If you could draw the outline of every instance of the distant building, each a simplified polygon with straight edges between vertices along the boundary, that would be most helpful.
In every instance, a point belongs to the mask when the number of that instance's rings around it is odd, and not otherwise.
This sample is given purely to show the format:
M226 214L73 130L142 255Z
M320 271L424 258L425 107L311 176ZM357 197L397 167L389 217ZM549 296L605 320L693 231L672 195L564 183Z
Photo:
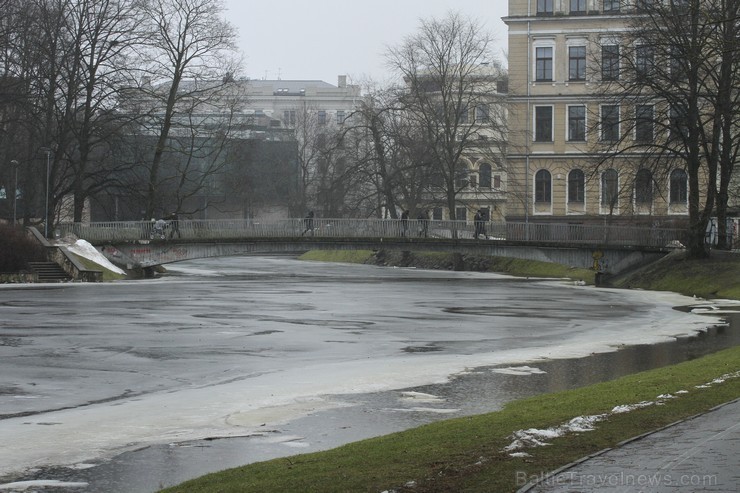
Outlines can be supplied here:
M159 184L161 204L157 206L163 216L175 210L189 212L192 218L270 218L303 215L303 194L300 189L301 175L307 171L300 163L298 144L302 134L295 129L310 120L317 129L311 136L313 140L324 128L335 128L351 116L360 97L360 87L347 84L347 76L339 76L337 86L318 80L225 80L216 82L185 81L181 83ZM138 116L138 125L132 127L128 142L119 153L118 158L145 165L151 159L164 112L159 107L165 102L169 84L156 85L143 80L142 90L128 92L123 110ZM128 185L122 189L97 196L93 202L94 220L142 219L140 208L144 175L140 172L125 175ZM187 180L176 181L175 176L188 176Z
M347 84L347 76L340 75L337 86L319 80L256 80L238 81L246 85L244 109L244 114L267 123L270 128L294 128L301 122L302 114L313 113L320 125L332 123L343 124L357 107L361 97L359 86Z

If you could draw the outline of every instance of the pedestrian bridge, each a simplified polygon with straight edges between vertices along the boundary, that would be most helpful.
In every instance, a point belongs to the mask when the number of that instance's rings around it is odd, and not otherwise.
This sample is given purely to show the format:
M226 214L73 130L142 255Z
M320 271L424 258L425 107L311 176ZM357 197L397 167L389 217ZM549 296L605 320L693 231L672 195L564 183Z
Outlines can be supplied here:
M685 237L685 230L618 226L601 226L561 223L482 223L483 234L475 235L476 226L472 222L454 221L373 219L315 219L310 221L303 219L287 219L271 221L239 220L184 220L164 222L124 222L62 223L56 229L60 236L74 235L91 243L114 263L128 269L144 269L158 265L198 258L253 254L299 254L311 250L382 250L449 252L472 255L513 257L559 263L575 267L592 268L605 273L617 273L659 258L674 248Z

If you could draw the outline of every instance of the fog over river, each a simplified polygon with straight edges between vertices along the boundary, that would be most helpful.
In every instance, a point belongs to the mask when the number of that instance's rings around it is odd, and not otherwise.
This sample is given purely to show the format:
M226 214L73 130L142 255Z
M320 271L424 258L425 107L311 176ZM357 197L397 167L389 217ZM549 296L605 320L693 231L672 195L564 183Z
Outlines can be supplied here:
M495 410L510 400L537 393L572 387L678 361L740 342L737 328L723 327L719 306L668 293L600 289L568 282L516 279L485 273L432 271L304 262L285 257L234 257L174 263L161 279L93 284L0 285L0 483L36 481L34 488L55 491L150 492L208 472L259 460L327 448L445 418ZM674 308L693 305L695 312Z

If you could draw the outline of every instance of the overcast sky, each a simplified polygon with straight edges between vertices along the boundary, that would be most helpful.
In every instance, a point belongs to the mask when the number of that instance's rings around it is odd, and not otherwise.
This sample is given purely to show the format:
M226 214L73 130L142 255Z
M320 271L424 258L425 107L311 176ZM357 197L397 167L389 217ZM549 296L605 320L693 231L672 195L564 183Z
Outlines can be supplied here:
M321 80L336 85L338 75L345 74L356 84L369 77L379 83L388 79L383 56L389 46L398 46L405 37L418 31L419 19L442 18L450 11L457 11L478 21L495 37L494 54L503 61L506 48L507 32L501 18L507 15L508 2L504 0L367 0L360 2L353 0L320 0L311 2L304 0L260 1L238 0L225 0L228 20L238 29L241 49L245 56L245 74L252 79L286 79Z

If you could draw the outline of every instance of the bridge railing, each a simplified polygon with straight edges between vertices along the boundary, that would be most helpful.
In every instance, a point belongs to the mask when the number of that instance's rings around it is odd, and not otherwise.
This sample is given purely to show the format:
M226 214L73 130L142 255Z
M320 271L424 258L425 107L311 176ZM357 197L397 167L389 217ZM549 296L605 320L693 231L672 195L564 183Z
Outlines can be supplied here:
M127 221L84 223L62 223L58 227L61 236L71 234L94 243L177 239L197 241L202 240L228 240L258 238L291 238L308 237L331 238L428 238L474 240L474 223L470 221L458 221L371 219L352 219L314 218L311 222L301 218L268 221L258 221L246 219L192 220L169 221L163 224L146 221ZM543 243L655 247L667 247L677 242L684 243L686 230L682 229L555 223L500 223L486 222L480 239Z

